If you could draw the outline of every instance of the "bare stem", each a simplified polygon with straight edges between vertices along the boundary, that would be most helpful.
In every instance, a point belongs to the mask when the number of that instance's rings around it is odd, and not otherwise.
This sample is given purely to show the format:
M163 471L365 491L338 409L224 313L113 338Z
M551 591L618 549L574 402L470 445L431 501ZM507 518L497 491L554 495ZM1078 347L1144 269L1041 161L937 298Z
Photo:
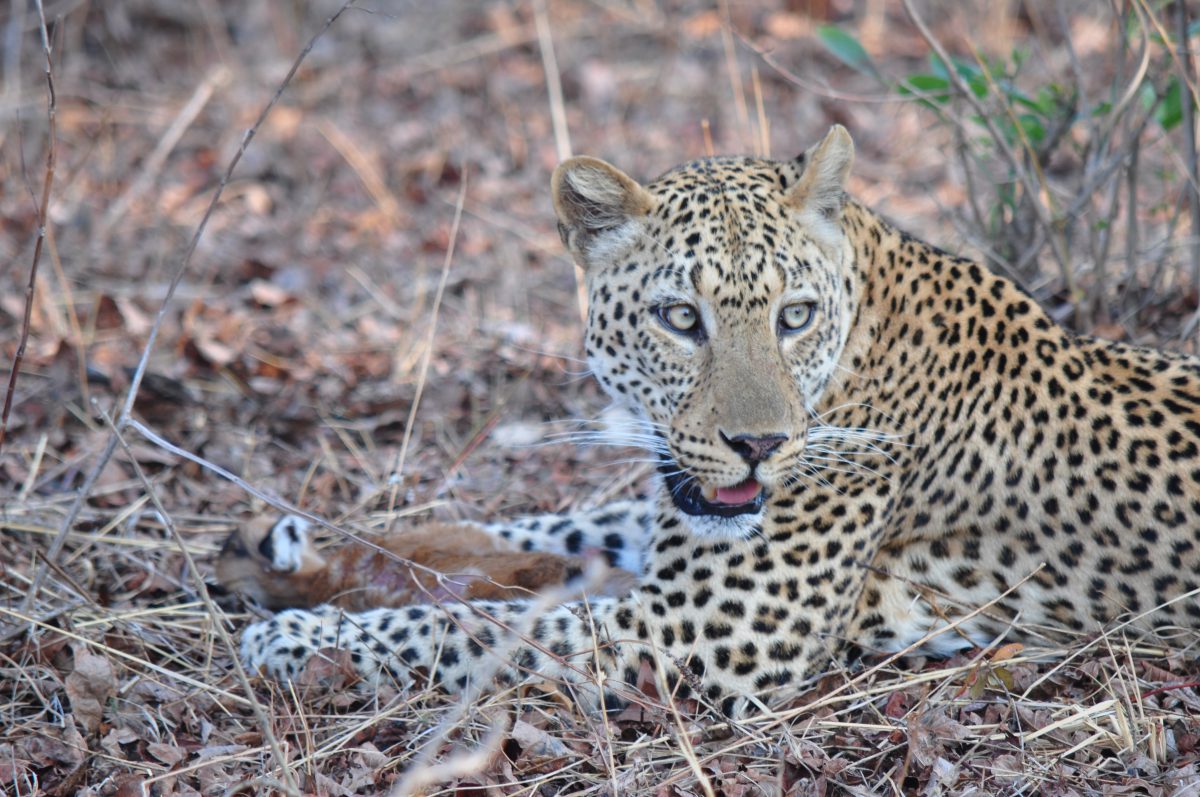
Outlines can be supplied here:
M107 413L101 411L102 418L109 427L113 439L117 440L132 465L134 471L158 513L162 522L181 553L194 586L210 617L215 631L230 654L235 676L245 693L267 745L281 772L287 792L291 795L299 795L294 773L288 765L287 757L273 731L270 719L256 696L247 674L240 660L237 647L225 626L223 614L213 602L202 575L171 517L120 431Z
M467 190L467 173L464 167L448 244L438 285L435 295L427 338L419 369L416 391L406 422L402 443L390 474L391 486L388 505L389 517L389 526L395 517L393 513L402 481L402 474L417 413L423 393L433 349L435 345L438 318L450 269L454 254Z
M45 14L42 0L36 0L45 66L45 75L47 86L47 116L48 120L46 164L41 198L37 213L38 226L30 270L24 298L24 309L20 337L11 368L0 419L0 451L2 451L15 394L16 384L28 342L37 275L48 223L48 206L56 168L56 95L53 74L53 65Z
M546 0L534 0L533 9L539 47L541 53L555 140L557 157L561 161L571 158L572 152L560 74L555 53ZM574 270L576 285L577 302L581 322L586 322L587 312L587 292L582 268L576 264Z

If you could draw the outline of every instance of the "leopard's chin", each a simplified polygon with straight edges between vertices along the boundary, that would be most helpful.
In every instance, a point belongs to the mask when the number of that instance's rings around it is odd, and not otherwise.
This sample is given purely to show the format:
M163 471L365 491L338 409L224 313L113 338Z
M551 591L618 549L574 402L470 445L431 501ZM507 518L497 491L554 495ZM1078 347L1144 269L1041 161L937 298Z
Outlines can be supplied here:
M694 517L732 518L761 513L766 501L766 489L752 477L737 485L712 491L705 491L696 479L685 473L672 461L663 461L658 468L663 477L664 485L674 504L684 514Z

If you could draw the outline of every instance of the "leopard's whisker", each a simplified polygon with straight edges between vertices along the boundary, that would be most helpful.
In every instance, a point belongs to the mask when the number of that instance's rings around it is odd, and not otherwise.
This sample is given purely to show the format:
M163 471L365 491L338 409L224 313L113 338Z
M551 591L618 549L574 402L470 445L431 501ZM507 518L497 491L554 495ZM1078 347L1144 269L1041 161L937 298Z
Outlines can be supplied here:
M542 441L528 444L531 448L568 443L585 446L629 447L643 449L651 453L670 456L669 449L659 437L638 435L625 435L617 439L605 432L593 431L570 431L550 434Z
M821 465L815 466L829 471L853 474L860 472L869 473L891 482L892 477L862 463L836 455L829 457L825 456L805 457L806 462L810 464L814 461L842 463L850 467L846 468L839 468L828 465Z
M793 484L802 481L807 481L817 484L841 494L842 492L821 475L816 469L806 463L799 463L797 467L793 468L790 475L794 478Z
M811 452L820 454L850 457L854 456L882 458L890 464L897 464L897 459L891 454L877 446L865 444L860 448L837 448L823 444L811 444L805 447L805 454Z

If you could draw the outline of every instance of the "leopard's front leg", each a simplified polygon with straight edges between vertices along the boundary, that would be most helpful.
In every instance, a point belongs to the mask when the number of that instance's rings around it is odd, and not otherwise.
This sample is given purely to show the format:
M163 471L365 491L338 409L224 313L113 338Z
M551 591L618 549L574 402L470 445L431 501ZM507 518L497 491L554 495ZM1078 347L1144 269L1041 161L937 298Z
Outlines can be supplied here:
M248 628L242 640L243 656L250 666L282 680L296 676L310 655L322 648L348 649L357 668L369 681L390 680L404 687L419 670L453 693L486 679L510 684L531 674L568 681L594 701L597 672L611 685L636 683L642 660L661 668L667 691L676 698L690 696L695 686L709 704L736 714L749 697L767 702L794 695L806 679L818 674L846 642L866 576L879 540L884 513L861 495L856 499L838 494L800 518L787 499L767 508L767 522L759 533L745 539L719 539L690 533L663 508L644 581L632 596L546 609L537 602L484 602L376 610L348 615L326 606L310 611L290 610ZM886 490L873 497L885 501Z
M402 687L411 684L417 674L427 675L449 692L463 692L483 679L506 686L532 675L574 684L589 704L597 699L597 668L607 680L622 675L636 676L638 659L648 649L635 638L646 625L635 620L638 607L635 599L601 599L550 608L536 601L507 602L493 601L378 609L350 614L326 605L312 610L287 610L266 621L253 624L243 634L241 652L248 667L280 680L295 678L318 650L335 648L349 651L355 669L370 683L391 682Z

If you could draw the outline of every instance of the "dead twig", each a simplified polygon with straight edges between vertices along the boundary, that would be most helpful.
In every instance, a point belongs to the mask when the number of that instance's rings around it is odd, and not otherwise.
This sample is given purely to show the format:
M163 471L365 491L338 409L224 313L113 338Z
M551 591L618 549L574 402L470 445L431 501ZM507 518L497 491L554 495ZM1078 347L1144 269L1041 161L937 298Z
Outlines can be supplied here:
M143 471L134 453L109 415L101 409L100 414L127 457L135 473L159 515L161 521L176 544L184 560L195 589L211 618L212 626L229 653L236 679L246 694L248 703L257 721L261 732L281 772L287 793L293 795L300 795L295 778L282 747L272 729L271 720L257 698L248 676L241 662L237 647L225 626L223 615L212 600L203 577L169 513L162 503L157 491Z
M2 412L0 416L0 451L2 451L14 398L16 384L28 342L39 263L47 233L49 200L53 184L56 167L56 125L57 101L53 73L53 63L48 32L42 0L35 0L39 18L39 27L45 64L45 76L47 87L47 141L46 162L41 199L37 212L38 227L24 300L24 309L20 335L9 376Z
M755 140L751 133L750 117L733 38L729 5L727 0L719 0L719 12L721 16L721 35L726 69L728 73L742 145Z
M438 317L458 236L468 184L467 171L464 165L448 244L439 281L434 299L424 352L420 363L416 391L406 422L402 444L390 473L391 489L388 502L389 528L394 520L394 511L402 478L402 473L406 459L416 416L426 383L427 374L435 342Z
M331 121L323 120L318 123L318 130L346 161L354 171L389 224L398 225L402 218L402 214L399 201L386 184L375 153L367 152L349 135Z
M564 160L571 157L572 151L565 111L565 105L560 78L547 11L546 0L534 0L533 7L539 45L545 76L558 158Z
M550 113L554 131L557 155L560 162L572 157L572 153L560 75L555 54L551 29L548 17L546 0L534 0L533 7L539 47L541 53L549 101ZM582 268L576 263L574 269L578 307L581 321L586 323L587 311L587 300L586 285Z

